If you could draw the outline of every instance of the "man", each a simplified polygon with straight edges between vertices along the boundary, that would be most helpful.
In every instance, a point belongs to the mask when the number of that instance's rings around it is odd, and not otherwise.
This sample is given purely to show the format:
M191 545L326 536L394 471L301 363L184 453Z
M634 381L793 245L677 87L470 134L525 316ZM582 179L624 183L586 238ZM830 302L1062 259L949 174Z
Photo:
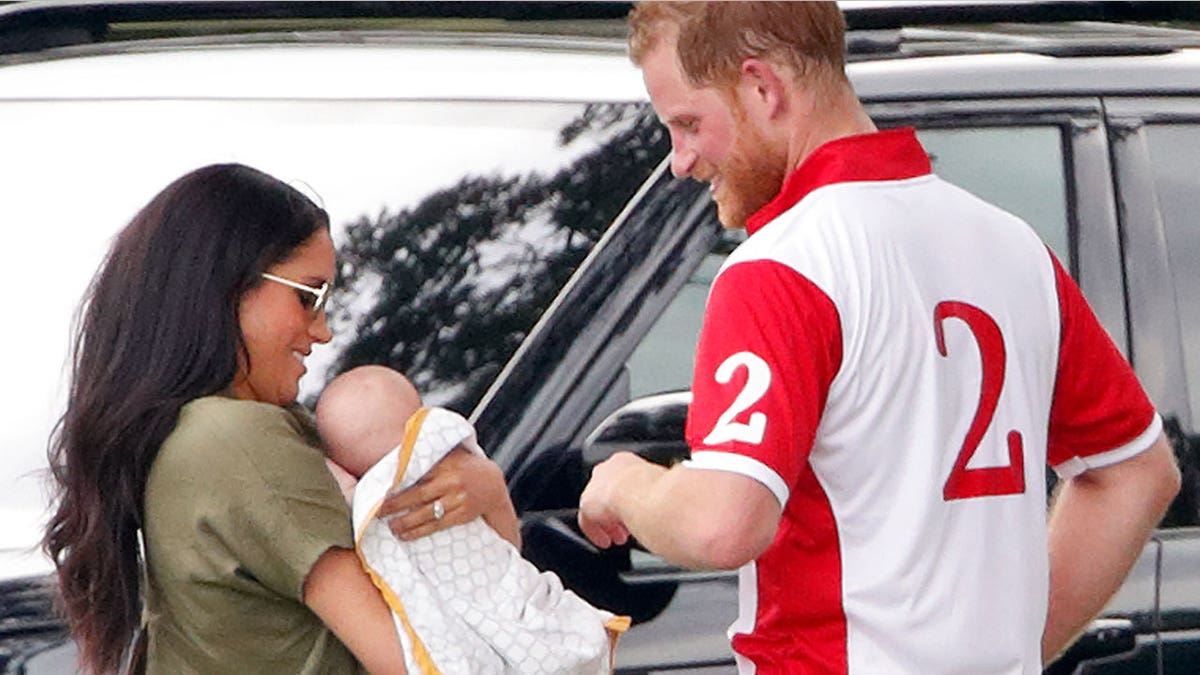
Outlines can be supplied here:
M1060 652L1116 591L1180 484L1174 458L1149 400L1064 269L1025 223L936 178L912 130L876 131L843 74L844 19L833 3L724 3L644 3L631 14L631 56L641 68L653 105L672 136L672 171L708 182L725 227L747 227L750 236L730 257L712 286L698 349L687 432L693 459L668 470L621 452L597 467L581 499L579 522L586 535L599 546L623 543L631 534L649 549L680 565L740 569L740 616L729 630L741 673L1041 673L1042 662ZM1043 489L1047 463L1064 479L1048 524Z

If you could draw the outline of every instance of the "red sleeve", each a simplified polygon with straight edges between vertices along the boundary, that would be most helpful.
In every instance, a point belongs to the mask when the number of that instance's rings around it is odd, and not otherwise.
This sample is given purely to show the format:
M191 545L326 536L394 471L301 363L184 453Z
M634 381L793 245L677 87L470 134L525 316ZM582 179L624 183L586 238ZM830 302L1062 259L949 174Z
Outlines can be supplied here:
M788 486L795 485L810 452L831 383L841 364L842 337L837 310L831 299L812 282L789 267L776 262L759 260L732 265L721 273L711 289L698 347L693 382L693 398L687 422L687 439L693 451L714 450L752 457L773 469Z
M1050 464L1055 467L1075 457L1089 457L1117 449L1135 440L1155 422L1155 410L1132 369L1104 330L1076 284L1052 254L1055 270L1061 317L1060 346L1053 402L1051 409L1047 457Z

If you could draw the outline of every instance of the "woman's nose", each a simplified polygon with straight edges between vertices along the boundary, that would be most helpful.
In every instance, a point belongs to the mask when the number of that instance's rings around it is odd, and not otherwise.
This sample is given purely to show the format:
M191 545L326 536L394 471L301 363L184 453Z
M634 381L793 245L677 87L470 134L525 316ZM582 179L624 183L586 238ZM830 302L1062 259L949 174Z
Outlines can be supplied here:
M329 342L332 338L332 332L328 323L328 316L325 310L321 310L314 318L310 326L309 332L314 342L323 344Z

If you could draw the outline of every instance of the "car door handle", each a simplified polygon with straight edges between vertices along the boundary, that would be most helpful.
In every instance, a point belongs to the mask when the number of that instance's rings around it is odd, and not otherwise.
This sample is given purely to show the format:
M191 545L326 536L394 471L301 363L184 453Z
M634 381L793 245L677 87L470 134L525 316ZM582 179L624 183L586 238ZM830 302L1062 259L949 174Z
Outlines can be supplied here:
M621 573L622 580L631 585L668 582L685 584L721 580L728 580L736 582L738 575L737 570L689 570L665 564L662 569L638 569Z
M692 570L680 567L640 548L633 548L631 552L630 568L621 573L622 580L631 585L668 582L675 583L692 583L725 580L737 582L737 570Z

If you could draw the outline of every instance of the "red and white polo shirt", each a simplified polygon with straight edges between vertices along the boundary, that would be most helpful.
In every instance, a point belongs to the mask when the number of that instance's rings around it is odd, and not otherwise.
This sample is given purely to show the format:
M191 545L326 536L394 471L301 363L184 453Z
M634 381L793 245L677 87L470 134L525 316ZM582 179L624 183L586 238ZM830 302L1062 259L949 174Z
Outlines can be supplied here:
M740 572L740 616L730 630L741 673L1040 674L1040 646L1048 595L1045 466L1064 476L1127 459L1153 445L1162 424L1131 369L1101 327L1073 281L1025 222L932 175L928 157L909 128L839 139L818 149L789 177L780 195L750 220L750 237L730 256L713 285L699 344L687 434L694 453L687 466L744 473L769 487L783 506L782 521L770 549Z

